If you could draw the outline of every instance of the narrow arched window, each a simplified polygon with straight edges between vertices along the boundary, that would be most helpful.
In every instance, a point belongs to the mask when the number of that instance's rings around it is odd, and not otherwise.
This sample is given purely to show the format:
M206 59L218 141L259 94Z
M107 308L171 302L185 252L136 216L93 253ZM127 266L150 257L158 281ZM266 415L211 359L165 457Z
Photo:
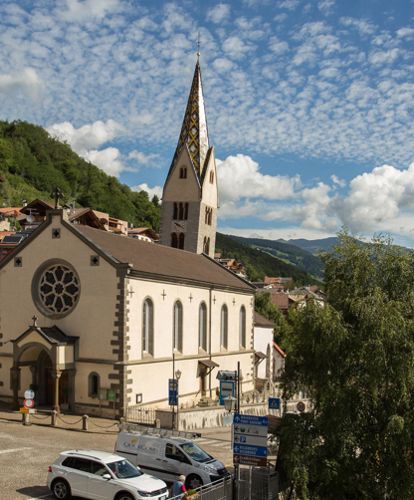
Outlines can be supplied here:
M184 206L184 220L187 220L188 218L188 211L189 205L187 201Z
M228 347L228 309L226 305L224 304L221 309L221 315L220 332L221 346L225 349L229 348Z
M241 348L246 348L246 310L244 306L243 305L240 309L239 318L239 334L240 340L239 340Z
M179 235L178 242L178 248L183 249L184 249L184 245L185 235L184 233L180 233Z
M172 233L171 236L171 246L174 248L178 248L178 242L177 233Z
M97 372L93 372L89 374L88 381L88 393L89 397L93 398L97 398L99 396L100 384L100 379L99 374L95 373Z
M179 220L183 220L184 216L184 214L183 203L179 203L179 217L178 215Z
M210 171L210 183L214 183L214 171Z
M203 247L204 245L203 252L206 254L210 253L209 252L210 242L210 238L205 237L204 240L204 242Z
M173 348L175 351L182 352L183 348L183 307L181 301L176 301L174 305L173 318Z
M199 348L204 349L202 350L207 351L207 308L205 303L204 302L200 304L199 311Z
M181 167L180 170L180 178L184 179L187 178L187 168L185 167Z
M208 218L208 225L211 225L212 223L212 216L213 210L214 209L210 208Z
M147 298L144 302L143 307L142 330L142 347L143 353L154 355L154 308L153 303L151 299Z
M174 202L173 209L173 219L176 220L178 216L178 206L177 202Z

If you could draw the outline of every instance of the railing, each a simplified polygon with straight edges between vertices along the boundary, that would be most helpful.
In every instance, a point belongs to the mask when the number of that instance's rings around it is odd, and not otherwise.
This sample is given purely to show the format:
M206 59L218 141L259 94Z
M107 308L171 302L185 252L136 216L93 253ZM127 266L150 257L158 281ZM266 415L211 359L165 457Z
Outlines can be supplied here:
M139 406L131 406L133 407L128 407L127 412L126 418L128 421L153 426L155 427L156 423L156 410L152 408L148 408Z
M206 500L232 500L232 494L233 482L231 476L227 477L200 487L190 492L195 494L191 495L185 498L192 498ZM171 500L178 500L182 498L180 494L179 496L171 497Z
M278 500L278 473L268 468L264 468L252 467L250 468L244 468L240 469L240 480L238 484L239 488L238 500Z

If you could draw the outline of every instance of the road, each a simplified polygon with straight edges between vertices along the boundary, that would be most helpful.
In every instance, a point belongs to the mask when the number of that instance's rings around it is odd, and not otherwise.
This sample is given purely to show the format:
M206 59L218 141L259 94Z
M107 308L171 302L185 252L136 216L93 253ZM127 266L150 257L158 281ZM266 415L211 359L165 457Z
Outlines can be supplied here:
M23 426L20 421L20 416L15 414L0 413L0 500L43 499L53 499L45 485L48 467L57 457L60 451L71 449L97 449L113 452L117 431L110 429L102 429L90 424L91 432L85 432L68 428L55 428L44 425L37 425ZM197 440L198 444L209 453L223 462L230 467L232 463L232 454L230 448L230 428L225 428L203 430L201 438ZM100 419L93 419L98 424L108 428L114 421ZM65 417L67 423L79 419L76 417ZM49 421L45 419L44 424ZM80 425L75 426L79 429Z

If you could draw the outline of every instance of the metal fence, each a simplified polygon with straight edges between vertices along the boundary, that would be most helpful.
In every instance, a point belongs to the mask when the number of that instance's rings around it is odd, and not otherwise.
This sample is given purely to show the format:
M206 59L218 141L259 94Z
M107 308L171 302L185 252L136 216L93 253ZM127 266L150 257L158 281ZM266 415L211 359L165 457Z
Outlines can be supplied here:
M266 468L251 467L253 468L241 468L240 471L239 491L237 500L278 500L278 474L273 470Z
M233 496L232 495L233 482L231 476L206 485L193 490L194 494L194 498L205 500L232 500ZM178 500L182 498L180 494L180 496L171 497L172 500ZM187 497L192 499L192 496Z
M131 406L133 407L128 407L127 412L126 419L130 422L139 423L151 426L156 426L156 410L152 408L148 408L139 406Z

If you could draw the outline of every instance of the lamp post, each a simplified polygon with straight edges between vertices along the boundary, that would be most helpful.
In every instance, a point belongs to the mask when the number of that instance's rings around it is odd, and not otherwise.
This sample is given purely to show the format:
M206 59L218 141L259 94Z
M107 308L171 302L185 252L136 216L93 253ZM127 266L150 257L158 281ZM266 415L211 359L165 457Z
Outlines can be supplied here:
M176 430L179 430L179 380L181 376L182 373L178 368L175 372L175 377L177 381L177 404L176 423Z

